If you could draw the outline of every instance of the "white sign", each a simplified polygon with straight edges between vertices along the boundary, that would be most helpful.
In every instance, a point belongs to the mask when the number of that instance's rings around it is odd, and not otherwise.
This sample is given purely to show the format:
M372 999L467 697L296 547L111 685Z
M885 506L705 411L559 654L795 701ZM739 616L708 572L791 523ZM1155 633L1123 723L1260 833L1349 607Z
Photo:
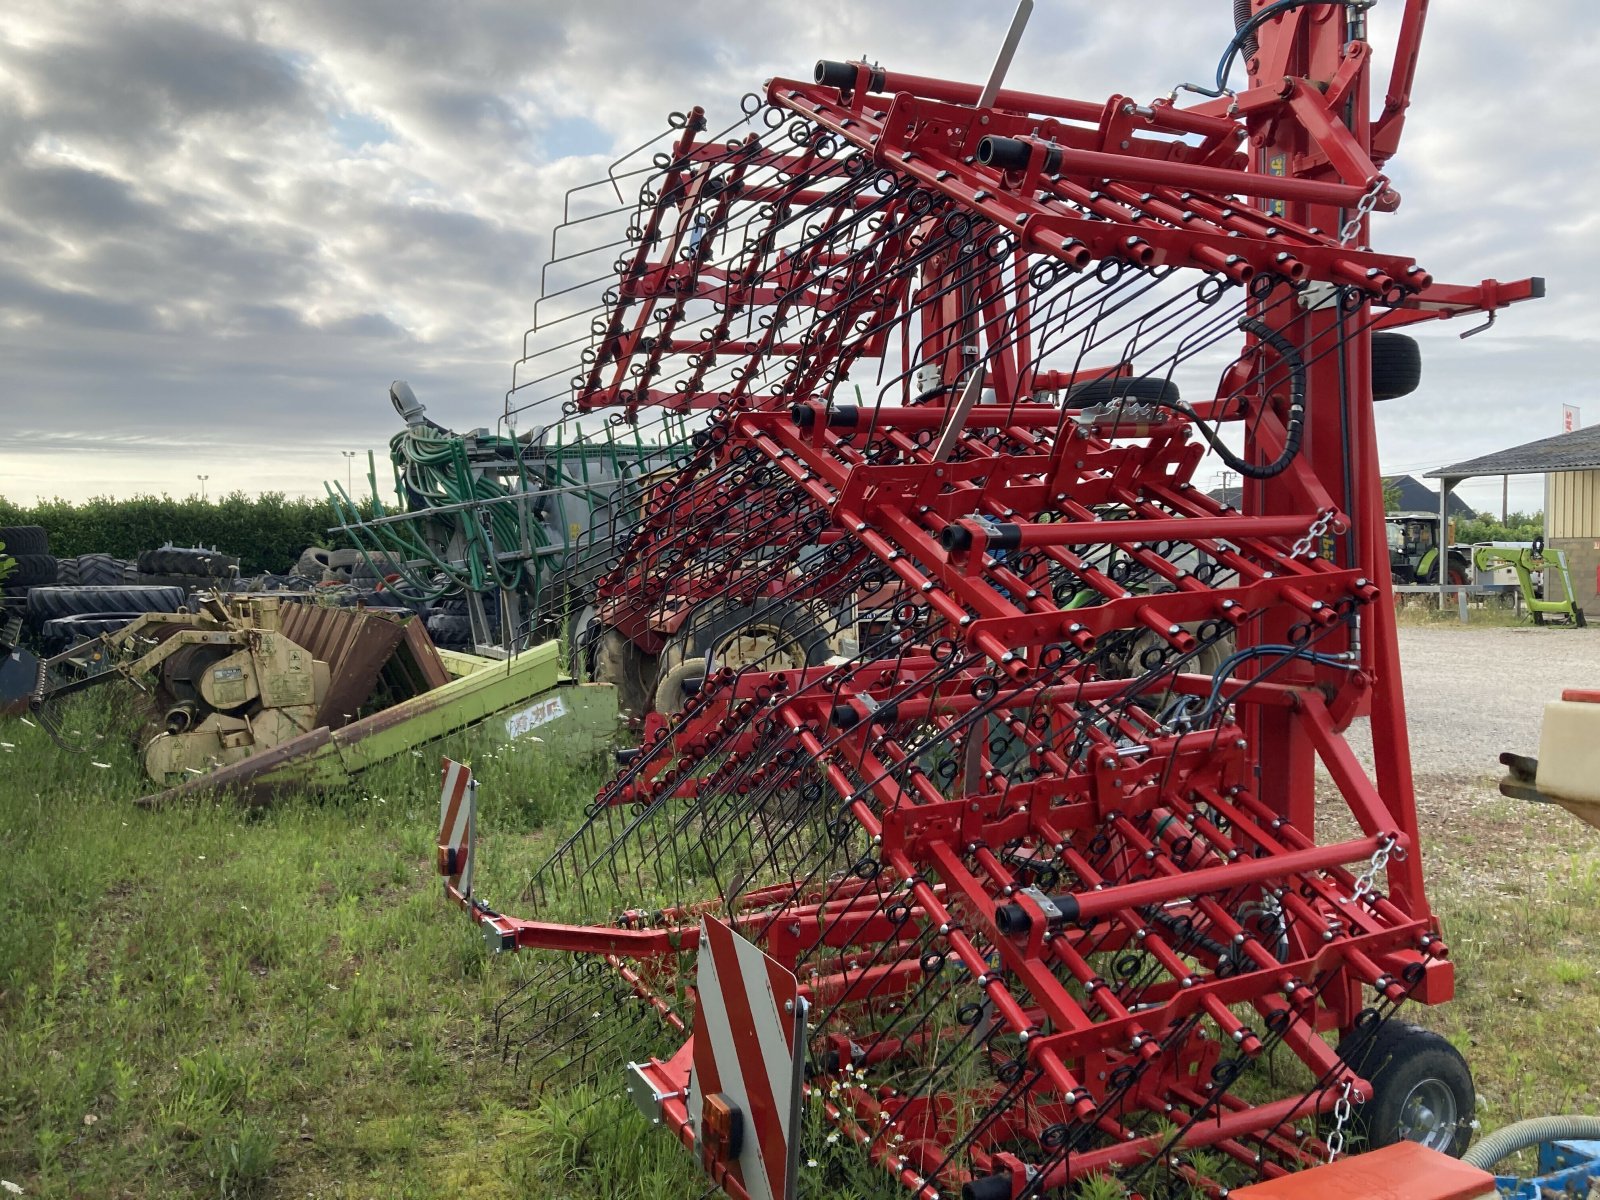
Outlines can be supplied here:
M1581 428L1580 411L1577 406L1563 404L1562 409L1562 433L1574 432Z
M524 709L506 718L505 725L507 736L512 739L519 737L538 727L549 723L566 715L567 711L562 697L558 694L536 702Z

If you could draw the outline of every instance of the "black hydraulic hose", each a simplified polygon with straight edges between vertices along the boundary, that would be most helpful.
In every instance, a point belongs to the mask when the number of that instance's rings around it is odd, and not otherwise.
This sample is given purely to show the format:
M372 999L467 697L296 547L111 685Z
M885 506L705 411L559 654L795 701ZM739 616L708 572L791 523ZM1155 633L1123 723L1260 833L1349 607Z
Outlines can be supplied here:
M1296 346L1286 337L1257 318L1245 318L1238 323L1240 329L1257 337L1261 343L1272 348L1289 369L1289 409L1286 424L1285 444L1277 459L1266 465L1251 464L1232 452L1209 426L1195 417L1195 423L1210 446L1229 467L1243 476L1254 479L1268 479L1282 473L1299 453L1302 436L1306 404L1306 372L1304 360ZM1193 410L1186 402L1154 402L1194 417Z

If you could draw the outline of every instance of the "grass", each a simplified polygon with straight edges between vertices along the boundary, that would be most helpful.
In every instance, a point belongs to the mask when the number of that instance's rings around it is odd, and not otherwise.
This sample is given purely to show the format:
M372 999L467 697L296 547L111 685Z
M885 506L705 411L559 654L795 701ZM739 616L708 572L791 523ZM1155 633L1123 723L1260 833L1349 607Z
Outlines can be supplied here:
M64 754L37 729L10 721L0 736L0 849L9 873L0 897L0 1176L42 1197L700 1197L706 1186L686 1155L621 1097L621 1080L533 1096L488 1047L493 1010L514 965L487 959L472 927L445 908L432 867L439 752L470 759L482 783L481 890L509 904L552 843L551 823L567 824L593 796L601 767L562 765L548 741L503 748L472 734L372 771L344 796L296 799L259 814L209 804L143 813L127 801L145 790L132 753L110 736L87 754ZM1500 800L1486 783L1483 800L1427 834L1432 893L1460 969L1456 1002L1411 1016L1449 1035L1467 1054L1478 1076L1485 1127L1545 1112L1600 1110L1600 1079L1592 1068L1600 1017L1600 879L1595 837L1573 819ZM84 708L75 723L87 731L107 726L106 714ZM837 1179L861 1165L823 1162L815 1178Z

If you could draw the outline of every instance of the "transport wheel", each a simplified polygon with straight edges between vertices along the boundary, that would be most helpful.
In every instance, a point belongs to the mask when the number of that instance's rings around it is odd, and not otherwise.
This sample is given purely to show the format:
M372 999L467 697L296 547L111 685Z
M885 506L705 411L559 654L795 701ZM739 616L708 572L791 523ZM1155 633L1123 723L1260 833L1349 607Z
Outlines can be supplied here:
M1369 1150L1403 1141L1412 1141L1458 1158L1470 1143L1476 1095L1469 1068L1460 1053L1442 1036L1413 1025L1390 1021L1380 1026L1370 1038L1358 1029L1345 1037L1338 1050L1340 1057L1370 1080L1374 1095L1355 1110L1355 1122Z
M1068 406L1081 407L1121 399L1145 402L1176 403L1180 398L1179 389L1174 382L1162 376L1116 377L1091 380L1071 387L1067 393Z
M1414 339L1406 335L1392 332L1379 332L1372 335L1371 341L1373 397L1377 401L1396 399L1412 393L1420 386L1422 369L1420 347Z
M594 679L596 643L601 631L598 621L596 606L591 603L578 606L569 613L566 626L567 648L567 670L570 675L579 679Z

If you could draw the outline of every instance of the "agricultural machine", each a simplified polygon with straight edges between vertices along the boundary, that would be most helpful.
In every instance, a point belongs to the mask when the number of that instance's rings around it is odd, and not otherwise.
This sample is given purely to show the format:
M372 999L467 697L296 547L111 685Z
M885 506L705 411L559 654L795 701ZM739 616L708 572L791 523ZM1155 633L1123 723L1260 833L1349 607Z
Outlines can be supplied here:
M652 480L688 441L683 418L667 413L648 430L637 423L623 428L601 420L560 420L518 436L513 415L498 433L482 428L460 435L434 422L407 382L394 381L388 395L405 428L391 440L390 454L397 505L390 512L379 497L376 468L369 469L371 515L337 482L326 487L340 523L335 529L352 541L371 571L397 598L415 604L442 600L459 606L430 615L430 631L440 644L488 654L508 654L546 637L566 637L588 649L586 602L619 534L632 527Z
M598 651L654 710L585 818L530 882L531 919L498 912L475 891L475 797L468 774L448 764L441 813L440 872L496 950L521 950L520 982L497 1016L505 1051L538 1077L611 1071L730 1196L815 1194L903 1193L1008 1200L1103 1187L1118 1195L1315 1195L1289 1177L1360 1146L1374 1157L1335 1165L1415 1198L1486 1194L1490 1177L1443 1161L1470 1140L1474 1098L1466 1065L1448 1043L1397 1018L1403 1003L1449 1000L1454 970L1423 888L1372 404L1374 333L1535 297L1539 282L1440 285L1409 256L1370 248L1368 223L1400 202L1384 171L1404 124L1427 4L1406 0L1389 91L1374 119L1366 2L1244 1L1213 86L1183 85L1197 101L1063 98L1003 87L1027 3L985 84L909 75L874 63L821 61L810 79L775 78L720 132L694 107L568 207L589 248L558 256L506 410L602 416L617 431L683 418L691 431L614 542L591 599ZM1239 509L1214 502L1194 480L1209 449L1246 481ZM1357 716L1370 718L1375 766L1365 769L1343 735ZM590 212L573 204L626 186L638 199Z

